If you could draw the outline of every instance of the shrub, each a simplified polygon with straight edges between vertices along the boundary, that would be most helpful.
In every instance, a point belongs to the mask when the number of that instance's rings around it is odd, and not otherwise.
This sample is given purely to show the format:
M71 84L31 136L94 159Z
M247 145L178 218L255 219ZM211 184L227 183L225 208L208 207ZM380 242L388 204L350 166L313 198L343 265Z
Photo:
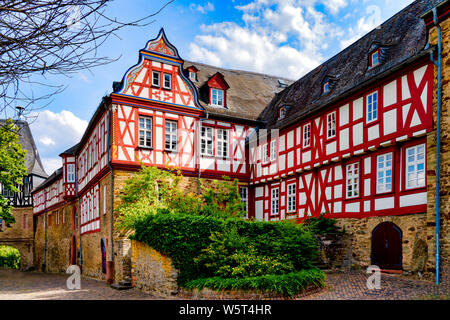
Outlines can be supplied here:
M326 213L322 213L319 217L310 217L304 220L304 224L313 234L320 235L335 234L344 233L336 224L336 218L325 218Z
M0 267L7 268L19 269L20 263L20 258L21 258L19 250L15 248L8 246L0 246Z
M270 292L276 294L281 294L285 296L292 296L300 293L308 288L308 286L323 287L325 282L325 276L323 272L317 269L310 269L291 273L278 275L264 275L255 277L233 278L223 278L219 277L201 278L189 281L185 285L186 288L191 289L197 288L199 289L208 288L219 291L222 290L235 290L239 289L244 290L254 290L262 292Z

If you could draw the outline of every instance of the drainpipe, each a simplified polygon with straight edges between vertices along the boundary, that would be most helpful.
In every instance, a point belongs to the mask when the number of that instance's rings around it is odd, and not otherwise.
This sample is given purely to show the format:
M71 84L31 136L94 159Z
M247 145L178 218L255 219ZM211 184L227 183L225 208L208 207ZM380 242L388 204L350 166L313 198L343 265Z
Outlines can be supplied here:
M202 194L201 193L201 180L200 182L201 175L200 156L200 132L200 127L201 123L209 118L209 114L207 111L206 116L206 117L202 119L199 119L197 125L197 154L198 172L198 195Z
M46 192L44 188L44 251L43 264L42 268L44 272L46 270L47 244L47 219L46 200Z
M79 244L79 258L80 272L82 272L82 261L83 263L82 256L82 248L81 229L81 215L80 198L78 192L78 157L75 157L76 165L75 163L76 169L75 167L76 176L75 180L76 186L76 194L78 201L77 215L78 217L78 232L79 238L78 236Z
M438 50L438 59L436 62L433 57L433 52L430 53L431 60L436 66L438 70L438 80L437 107L437 138L436 161L436 229L436 252L435 261L436 269L435 284L439 286L440 280L440 273L439 275L440 265L439 239L440 227L440 160L441 138L441 97L442 93L441 74L441 53L442 49L441 36L441 28L438 22L437 13L437 9L435 6L432 10L433 14L433 20L438 32L437 40Z
M112 157L111 152L111 140L112 132L111 132L113 117L112 111L112 107L108 111L109 116L108 127L108 159L107 163L110 170L110 261L107 261L107 272L106 279L108 284L112 284L114 280L114 250L113 227L113 221L114 223L113 216L114 210L113 206L114 196L114 181L113 170L111 162ZM105 108L107 108L106 104L103 101Z

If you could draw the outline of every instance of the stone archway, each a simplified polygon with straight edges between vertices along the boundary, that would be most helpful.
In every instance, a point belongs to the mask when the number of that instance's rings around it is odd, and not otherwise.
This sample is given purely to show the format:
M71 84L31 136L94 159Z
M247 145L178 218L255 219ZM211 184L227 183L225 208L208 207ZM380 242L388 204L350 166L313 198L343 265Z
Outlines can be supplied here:
M372 232L372 242L371 263L378 266L382 269L391 270L402 270L402 230L395 224L391 222L384 222L377 225Z
M20 265L20 270L26 270L27 268L34 267L34 240L6 239L0 240L0 245L4 245L9 246L16 248L20 252L21 256Z

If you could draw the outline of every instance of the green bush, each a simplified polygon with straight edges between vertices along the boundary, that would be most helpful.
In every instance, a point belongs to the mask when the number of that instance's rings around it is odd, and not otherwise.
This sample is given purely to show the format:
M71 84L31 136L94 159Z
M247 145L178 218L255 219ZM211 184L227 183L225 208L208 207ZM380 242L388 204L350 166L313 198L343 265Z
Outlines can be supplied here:
M275 275L264 275L255 277L233 278L223 278L219 277L205 278L201 278L189 281L184 286L189 289L199 288L197 289L208 288L219 291L220 290L234 290L238 289L245 290L254 290L262 292L270 292L276 294L281 294L287 296L292 296L298 294L306 289L311 285L317 287L323 287L325 282L325 276L323 272L317 269L309 269L287 274Z
M310 217L304 220L305 227L309 229L313 234L320 235L334 234L338 234L344 232L336 224L336 218L325 218L326 213L322 213L319 217Z
M165 254L171 258L176 268L180 270L178 281L181 286L194 279L221 276L226 276L237 278L252 275L274 274L289 273L312 268L314 259L317 254L317 243L312 234L302 226L283 222L272 223L268 222L248 221L236 218L223 219L212 216L203 216L166 213L145 215L135 226L135 233L132 238L147 244L156 250Z
M20 258L21 258L19 250L15 248L8 246L0 246L0 267L7 268L19 269L20 265Z

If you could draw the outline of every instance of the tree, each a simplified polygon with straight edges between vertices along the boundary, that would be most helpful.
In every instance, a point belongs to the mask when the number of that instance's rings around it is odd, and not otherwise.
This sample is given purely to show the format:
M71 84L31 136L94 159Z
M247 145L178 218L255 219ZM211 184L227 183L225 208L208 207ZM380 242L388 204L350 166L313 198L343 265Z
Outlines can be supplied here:
M25 166L25 159L26 151L24 150L19 142L18 133L18 127L13 123L11 119L8 119L3 126L0 126L0 187L15 192L20 192L15 185L22 184L23 177L27 174L27 170ZM0 218L5 221L7 227L10 227L15 221L15 219L11 212L11 206L8 205L7 200L0 192Z
M97 49L111 36L124 27L133 26L145 26L153 22L148 20L157 14L174 0L168 0L159 10L140 19L132 21L120 21L105 14L106 6L113 0L0 0L0 98L4 103L0 108L0 113L7 108L15 108L16 101L20 101L22 106L26 108L40 100L46 99L62 91L62 87L49 86L40 81L38 77L44 77L48 74L60 74L69 75L85 69L110 63L117 60L109 57L97 57ZM24 83L47 86L51 88L48 94L37 97L31 96L22 89Z

